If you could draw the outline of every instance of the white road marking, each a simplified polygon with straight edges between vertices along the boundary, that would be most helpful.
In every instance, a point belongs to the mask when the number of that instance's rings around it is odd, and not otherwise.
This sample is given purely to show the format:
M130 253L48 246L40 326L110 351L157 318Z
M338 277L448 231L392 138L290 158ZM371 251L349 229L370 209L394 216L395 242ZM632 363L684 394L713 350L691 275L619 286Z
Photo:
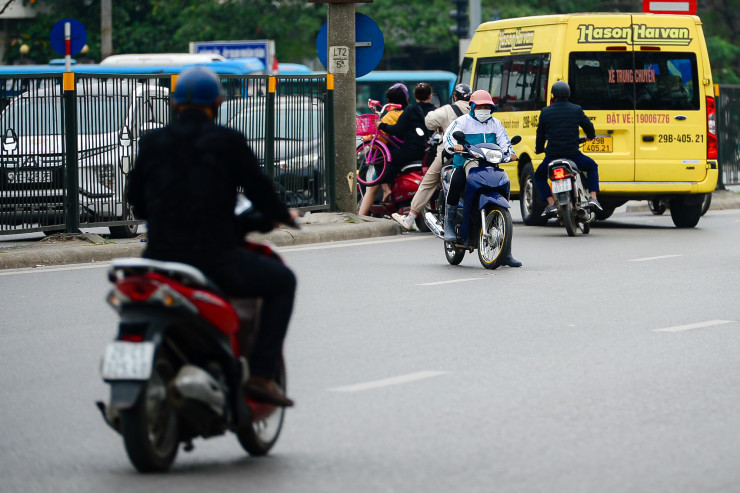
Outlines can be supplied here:
M433 377L445 374L448 372L440 371L422 371L405 375L394 377L368 382L352 385L339 387L328 389L329 391L338 392L355 392L378 388L401 384Z
M417 284L417 286L432 286L448 284L463 282L472 281L483 280L488 278L475 277L477 278L469 278L449 280L432 282Z
M629 261L634 262L638 262L655 260L669 258L680 257L683 255L672 254L671 255L667 255L651 257L634 259L629 260Z
M722 325L730 323L734 323L734 321L726 320L712 320L710 321L671 327L659 329L655 329L654 331L659 332L677 332L690 330L714 326Z
M111 262L97 262L93 264L78 264L65 266L51 267L41 266L34 268L17 269L6 271L0 271L0 276L6 276L41 273L67 271L99 268L111 266Z
M409 235L402 238L385 239L361 241L350 240L339 242L334 242L290 247L284 248L278 247L276 248L278 252L290 252L316 250L320 250L372 245L378 244L422 240L431 238L427 235Z

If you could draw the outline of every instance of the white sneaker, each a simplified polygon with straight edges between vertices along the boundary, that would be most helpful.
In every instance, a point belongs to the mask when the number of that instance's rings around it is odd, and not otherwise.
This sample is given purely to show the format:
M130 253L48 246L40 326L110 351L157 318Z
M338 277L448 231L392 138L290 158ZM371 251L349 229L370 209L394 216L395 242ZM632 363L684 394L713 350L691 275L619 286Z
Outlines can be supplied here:
M407 221L407 217L397 213L393 213L392 212L391 217L395 220L402 226L404 230L409 231L413 228L412 227Z

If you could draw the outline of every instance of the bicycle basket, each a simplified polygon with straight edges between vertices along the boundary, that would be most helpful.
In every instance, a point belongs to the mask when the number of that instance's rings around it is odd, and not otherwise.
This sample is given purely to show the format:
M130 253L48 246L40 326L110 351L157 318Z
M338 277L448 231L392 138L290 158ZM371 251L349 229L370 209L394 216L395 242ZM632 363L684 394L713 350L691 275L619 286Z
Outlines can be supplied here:
M360 136L373 135L376 133L377 127L378 115L374 114L365 114L361 115L357 115L356 118L356 135Z

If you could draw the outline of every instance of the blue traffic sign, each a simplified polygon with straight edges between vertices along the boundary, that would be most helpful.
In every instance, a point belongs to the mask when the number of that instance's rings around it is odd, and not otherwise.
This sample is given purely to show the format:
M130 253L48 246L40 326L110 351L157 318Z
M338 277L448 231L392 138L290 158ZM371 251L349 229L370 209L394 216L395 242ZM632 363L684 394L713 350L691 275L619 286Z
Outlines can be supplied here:
M87 34L85 28L82 23L72 18L66 18L57 22L51 29L50 39L52 48L61 55L66 55L65 36L65 24L69 23L71 28L70 45L70 55L75 55L81 52L87 41Z
M360 77L367 74L376 68L383 56L384 50L384 39L383 34L378 25L369 17L360 13L356 13L355 18L355 41L356 77ZM324 23L317 37L316 43L317 53L319 59L325 68L328 67L327 62L327 53L328 23Z

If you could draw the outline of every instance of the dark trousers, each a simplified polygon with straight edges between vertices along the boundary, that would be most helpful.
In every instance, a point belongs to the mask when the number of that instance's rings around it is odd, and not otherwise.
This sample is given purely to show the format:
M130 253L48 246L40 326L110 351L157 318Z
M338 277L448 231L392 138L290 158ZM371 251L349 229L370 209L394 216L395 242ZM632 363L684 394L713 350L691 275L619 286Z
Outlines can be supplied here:
M424 155L424 149L408 148L400 147L402 148L394 148L390 149L391 161L387 164L385 172L379 183L391 183L398 174L401 168L407 164L413 161L422 159Z
M547 182L548 178L548 164L554 160L562 158L568 159L574 162L580 171L585 172L587 177L587 187L590 192L599 192L599 186L598 165L593 159L580 152L576 155L566 156L551 156L547 155L540 165L539 165L534 174L534 180L541 197L543 200L552 196L551 189Z
M447 197L447 205L455 206L459 206L460 197L465 187L467 176L464 166L462 166L454 169L450 182L450 186Z
M208 270L207 275L230 297L259 297L263 299L259 328L249 360L251 374L276 380L279 374L282 355L282 349L293 307L296 284L296 278L292 271L280 261L260 255L254 252L238 249L233 262L223 264Z

